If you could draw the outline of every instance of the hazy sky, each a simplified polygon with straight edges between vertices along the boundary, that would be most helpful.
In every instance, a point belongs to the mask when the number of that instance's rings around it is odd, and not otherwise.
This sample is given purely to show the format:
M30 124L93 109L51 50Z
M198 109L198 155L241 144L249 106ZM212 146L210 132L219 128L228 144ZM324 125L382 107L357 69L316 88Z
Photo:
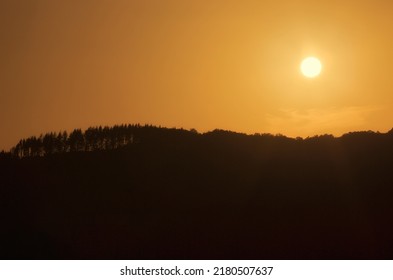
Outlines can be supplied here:
M378 130L385 132L393 127L393 2L385 0L360 1L259 0L45 0L0 0L0 148L8 149L21 138L48 132L99 125L109 125L127 123L147 123L171 127L196 128L199 132L219 128L251 133L258 132L280 133L292 136L303 136L327 133L338 135L353 130ZM308 79L302 76L299 70L300 61L306 56L317 56L324 66L321 75L315 79Z

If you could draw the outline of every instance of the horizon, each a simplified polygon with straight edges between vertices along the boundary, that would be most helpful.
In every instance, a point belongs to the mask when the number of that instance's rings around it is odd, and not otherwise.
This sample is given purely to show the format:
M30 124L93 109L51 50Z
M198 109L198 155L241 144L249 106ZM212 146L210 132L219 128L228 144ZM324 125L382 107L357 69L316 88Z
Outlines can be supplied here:
M329 134L331 133L317 134L303 137L301 136L294 136L288 135L281 133L274 133L259 132L249 133L238 131L224 129L220 128L216 128L212 130L204 131L199 131L194 128L172 127L167 127L159 125L145 123L145 124L136 123L132 123L126 124L122 124L108 125L104 125L90 126L87 128L76 128L69 130L48 131L40 133L35 135L31 135L18 139L18 141L8 149L0 149L0 151L8 153L17 145L19 141L25 140L31 138L35 138L39 139L43 137L48 134L52 134L56 135L66 132L68 136L75 130L80 130L84 134L87 130L91 129L106 128L112 129L116 127L129 126L149 127L156 129L181 130L190 131L188 132L195 131L196 134L203 135L217 131L221 131L225 132L238 134L242 134L246 136L263 136L270 135L268 136L278 137L282 136L292 140L297 140L299 139L304 140L316 138L323 136L331 136L338 139L346 135L357 133L389 134L393 131L393 127L390 130L384 131L364 130L348 131L339 135Z

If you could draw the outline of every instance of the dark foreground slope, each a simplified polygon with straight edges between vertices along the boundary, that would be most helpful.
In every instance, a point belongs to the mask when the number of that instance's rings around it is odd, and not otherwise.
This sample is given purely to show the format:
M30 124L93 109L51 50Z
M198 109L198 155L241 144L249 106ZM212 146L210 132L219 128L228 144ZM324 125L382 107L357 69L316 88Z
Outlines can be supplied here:
M201 135L184 131L159 134L114 150L62 153L40 157L15 158L4 154L0 160L0 206L1 210L0 255L2 259L247 259L393 259L393 133L352 133L337 139L327 136L301 140L266 135L250 136L220 131Z

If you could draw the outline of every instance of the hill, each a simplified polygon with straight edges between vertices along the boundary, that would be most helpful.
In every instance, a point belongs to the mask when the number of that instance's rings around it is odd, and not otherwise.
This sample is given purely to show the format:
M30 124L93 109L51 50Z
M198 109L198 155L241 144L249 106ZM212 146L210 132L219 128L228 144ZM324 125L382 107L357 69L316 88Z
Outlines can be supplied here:
M0 253L1 259L393 259L393 227L390 222L393 217L393 130L387 133L355 132L336 137L325 135L303 139L265 134L249 135L220 130L201 134L194 131L135 125L91 128L85 131L75 130L70 133L53 133L21 140L10 152L0 154L0 216L2 223Z

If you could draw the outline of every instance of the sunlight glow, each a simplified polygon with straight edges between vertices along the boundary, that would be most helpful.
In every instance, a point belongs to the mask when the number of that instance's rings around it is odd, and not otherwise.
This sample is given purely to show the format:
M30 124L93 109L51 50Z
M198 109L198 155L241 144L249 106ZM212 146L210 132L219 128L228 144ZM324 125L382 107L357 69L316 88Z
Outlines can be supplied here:
M314 57L306 57L302 62L300 68L303 75L309 78L313 78L318 76L321 72L322 68L322 64L321 64L320 60Z

